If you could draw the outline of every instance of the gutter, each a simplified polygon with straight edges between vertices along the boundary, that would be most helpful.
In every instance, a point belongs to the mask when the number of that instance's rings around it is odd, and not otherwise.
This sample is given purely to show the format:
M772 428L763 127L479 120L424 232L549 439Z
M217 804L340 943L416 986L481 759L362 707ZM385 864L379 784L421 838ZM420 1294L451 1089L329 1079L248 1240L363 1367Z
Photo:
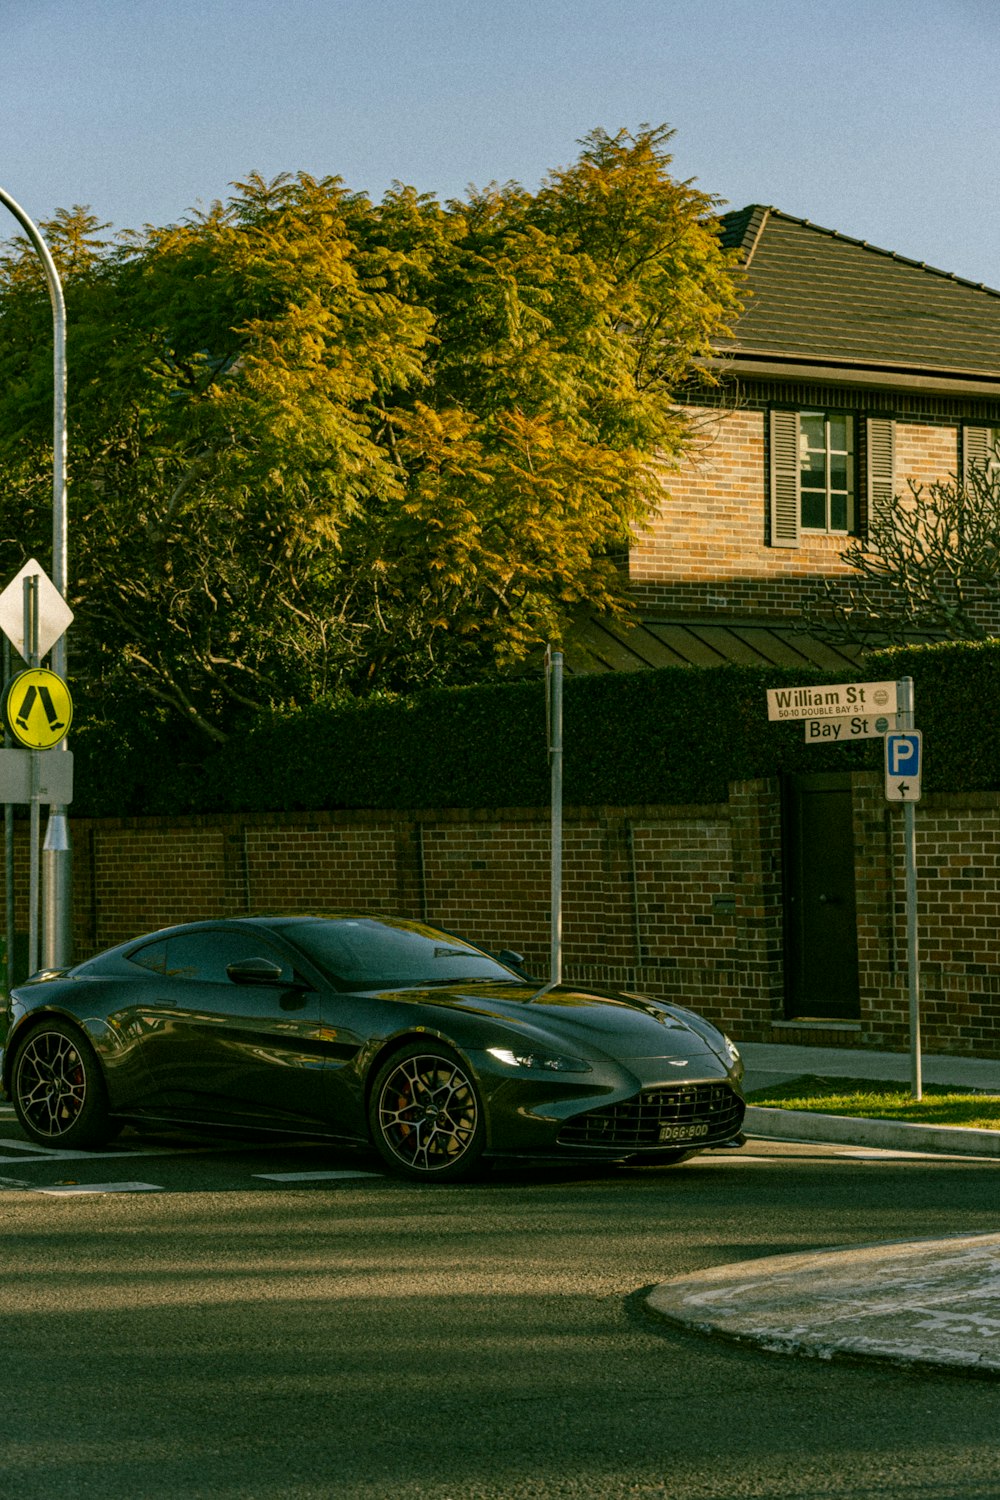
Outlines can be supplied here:
M733 356L713 357L702 362L705 367L721 375L761 376L775 379L813 381L833 384L911 390L932 394L1000 397L1000 374L993 377L971 372L933 372L916 368L827 361L818 364L796 356L758 356L741 353Z

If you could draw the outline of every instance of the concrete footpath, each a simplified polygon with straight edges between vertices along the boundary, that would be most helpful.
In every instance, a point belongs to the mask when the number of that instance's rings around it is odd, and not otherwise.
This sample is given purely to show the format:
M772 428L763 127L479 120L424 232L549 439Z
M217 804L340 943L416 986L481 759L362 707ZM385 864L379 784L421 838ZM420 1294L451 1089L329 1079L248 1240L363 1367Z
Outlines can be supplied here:
M899 1365L1000 1378L1000 1174L993 1176L993 1163L1000 1165L1000 1133L852 1119L750 1107L746 1127L749 1137L849 1144L900 1153L930 1153L972 1164L975 1157L986 1170L984 1189L996 1207L998 1231L912 1242L869 1245L763 1258L709 1269L661 1283L648 1295L647 1304L656 1315L689 1329L753 1343L767 1350L826 1358L876 1359ZM749 1044L742 1047L748 1091L808 1075L910 1081L912 1067L908 1055ZM926 1056L922 1060L923 1081L1000 1094L1000 1061Z

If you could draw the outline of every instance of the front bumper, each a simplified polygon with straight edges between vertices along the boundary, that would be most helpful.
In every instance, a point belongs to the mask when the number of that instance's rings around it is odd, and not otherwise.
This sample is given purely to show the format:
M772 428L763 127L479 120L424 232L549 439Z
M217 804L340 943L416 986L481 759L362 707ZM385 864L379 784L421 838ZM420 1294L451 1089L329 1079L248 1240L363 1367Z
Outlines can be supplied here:
M713 1053L686 1060L684 1078L679 1080L671 1058L629 1059L627 1064L595 1065L590 1074L553 1074L498 1077L490 1065L478 1077L487 1099L490 1122L489 1154L531 1155L569 1159L615 1160L723 1145L739 1137L746 1108L739 1086L738 1069L726 1070Z

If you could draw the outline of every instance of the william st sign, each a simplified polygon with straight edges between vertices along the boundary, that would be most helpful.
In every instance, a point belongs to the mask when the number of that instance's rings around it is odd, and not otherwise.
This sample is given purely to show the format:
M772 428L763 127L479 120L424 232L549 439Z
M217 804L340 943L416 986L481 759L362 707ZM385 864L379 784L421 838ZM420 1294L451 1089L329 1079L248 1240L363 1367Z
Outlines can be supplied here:
M897 682L882 682L771 689L767 691L768 720L847 720L894 716L897 711Z

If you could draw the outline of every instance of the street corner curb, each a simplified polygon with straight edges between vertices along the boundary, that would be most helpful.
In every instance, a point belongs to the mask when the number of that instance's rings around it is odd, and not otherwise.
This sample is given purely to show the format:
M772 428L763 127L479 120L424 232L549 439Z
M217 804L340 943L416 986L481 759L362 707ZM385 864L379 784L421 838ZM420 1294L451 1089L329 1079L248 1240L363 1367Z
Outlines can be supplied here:
M866 1245L768 1257L705 1269L661 1283L646 1294L645 1307L653 1318L696 1334L712 1336L767 1352L830 1361L864 1361L1000 1380L998 1276L1000 1269L1000 1234L974 1234L937 1240Z
M748 1105L743 1128L749 1136L765 1139L835 1143L888 1148L903 1151L926 1152L1000 1159L1000 1131L959 1127L931 1126L908 1122L830 1115L809 1111L797 1111Z

